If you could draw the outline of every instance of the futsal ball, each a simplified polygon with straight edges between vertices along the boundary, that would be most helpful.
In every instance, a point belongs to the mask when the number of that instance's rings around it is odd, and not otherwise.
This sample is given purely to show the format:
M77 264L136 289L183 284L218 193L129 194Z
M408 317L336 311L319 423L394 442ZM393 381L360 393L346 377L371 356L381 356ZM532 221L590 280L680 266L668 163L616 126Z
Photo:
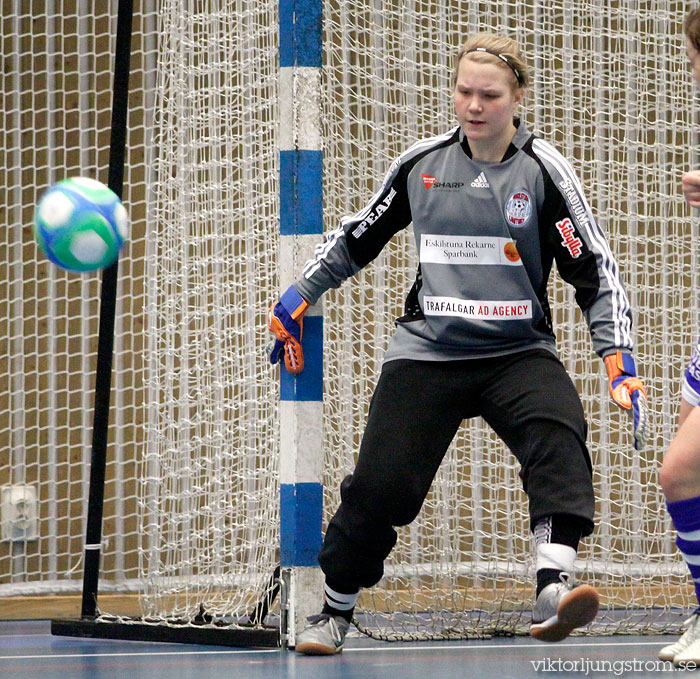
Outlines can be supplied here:
M77 177L64 180L49 188L41 197L36 207L34 219L34 233L39 246L50 260L58 266L70 271L81 272L95 271L110 266L116 259L128 236L129 224L127 212L117 195L105 185L93 179L82 177Z

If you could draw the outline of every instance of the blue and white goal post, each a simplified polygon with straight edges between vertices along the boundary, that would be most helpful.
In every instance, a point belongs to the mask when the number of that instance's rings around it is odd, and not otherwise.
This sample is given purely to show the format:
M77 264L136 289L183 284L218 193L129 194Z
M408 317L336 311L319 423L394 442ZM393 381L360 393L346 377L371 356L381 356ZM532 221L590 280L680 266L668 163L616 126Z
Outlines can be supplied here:
M280 549L283 609L281 639L284 646L293 647L307 616L318 613L322 604L323 578L317 559L322 540L322 472L323 324L322 305L320 301L305 312L302 343L305 360L305 369L296 377L281 368L280 389ZM323 233L321 118L322 0L279 0L280 35L279 112L280 174L280 291L286 290L298 276L304 262L310 258Z

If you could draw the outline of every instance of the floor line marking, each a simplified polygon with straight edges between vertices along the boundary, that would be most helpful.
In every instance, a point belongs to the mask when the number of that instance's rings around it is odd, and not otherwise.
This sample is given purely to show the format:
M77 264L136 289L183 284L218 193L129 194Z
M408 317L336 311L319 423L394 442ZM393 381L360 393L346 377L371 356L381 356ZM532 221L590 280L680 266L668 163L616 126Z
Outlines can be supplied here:
M451 645L446 641L444 645L436 646L428 646L382 645L364 648L344 647L343 653L369 652L438 650L442 651L467 650L476 651L497 649L501 650L514 649L549 649L579 647L583 652L588 645L598 649L603 645L607 647L636 646L658 646L662 641L648 641L646 642L608 642L601 644L561 643L536 645L529 643L508 645L504 644L474 645ZM163 656L180 655L184 653L191 655L205 655L258 654L281 653L283 649L252 649L210 650L197 651L188 646L186 649L175 651L158 651L103 653L56 654L38 655L0 655L0 660L77 658L94 657L118 657Z
M240 649L232 650L193 651L189 647L179 651L165 651L161 652L157 651L135 652L103 653L52 654L42 655L0 655L0 660L27 659L48 659L71 658L102 658L121 657L154 656L167 656L187 654L187 655L238 654L250 653L254 654L275 653L280 653L281 649L258 649L242 650Z

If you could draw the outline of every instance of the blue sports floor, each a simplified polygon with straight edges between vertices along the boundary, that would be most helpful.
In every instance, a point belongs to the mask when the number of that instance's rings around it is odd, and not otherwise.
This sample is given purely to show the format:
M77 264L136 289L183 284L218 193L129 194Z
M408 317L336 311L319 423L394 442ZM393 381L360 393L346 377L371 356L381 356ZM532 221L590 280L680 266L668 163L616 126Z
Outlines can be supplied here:
M675 640L672 636L643 637L629 636L597 637L572 637L557 644L543 644L527 637L501 638L479 641L425 642L378 642L354 635L348 638L343 654L331 657L302 657L291 651L240 649L222 647L91 639L51 636L49 621L0 622L0 676L18 679L217 679L382 679L451 679L457 677L488 679L554 678L633 677L682 676L689 673L655 659L658 648Z

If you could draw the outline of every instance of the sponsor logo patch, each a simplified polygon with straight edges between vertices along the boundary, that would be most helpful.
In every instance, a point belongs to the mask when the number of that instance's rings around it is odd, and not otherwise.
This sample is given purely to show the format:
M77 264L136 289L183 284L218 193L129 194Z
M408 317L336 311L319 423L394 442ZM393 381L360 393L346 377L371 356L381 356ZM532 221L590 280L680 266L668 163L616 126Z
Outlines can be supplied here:
M459 181L452 182L440 181L435 177L422 173L421 176L424 183L427 189L433 188L439 190L458 190L464 186L464 182L457 182Z
M522 227L526 225L530 218L532 213L532 199L526 191L522 190L512 194L505 203L505 216L509 224L515 227Z
M385 198L375 207L373 211L368 214L358 225L352 232L353 237L358 238L388 209L396 195L396 190L392 188Z
M422 234L420 244L420 261L424 263L458 265L492 265L521 266L520 257L512 240L501 237L473 236L448 236L429 234Z
M568 200L570 207L570 211L577 223L578 227L582 230L588 228L590 221L588 211L576 186L570 180L566 179L559 183L560 188Z
M454 316L469 319L494 320L519 320L532 318L532 302L527 300L488 301L474 300L464 300L456 298L437 296L426 296L423 301L423 310L425 315L432 316Z
M516 262L520 260L520 256L515 243L509 240L504 246L504 253L507 259L512 262Z
M582 252L582 243L580 239L574 235L574 228L569 218L565 218L555 224L557 229L562 237L562 243L567 249L573 258L578 258Z
M437 180L437 178L423 173L422 172L421 176L426 187L426 189L430 189Z

